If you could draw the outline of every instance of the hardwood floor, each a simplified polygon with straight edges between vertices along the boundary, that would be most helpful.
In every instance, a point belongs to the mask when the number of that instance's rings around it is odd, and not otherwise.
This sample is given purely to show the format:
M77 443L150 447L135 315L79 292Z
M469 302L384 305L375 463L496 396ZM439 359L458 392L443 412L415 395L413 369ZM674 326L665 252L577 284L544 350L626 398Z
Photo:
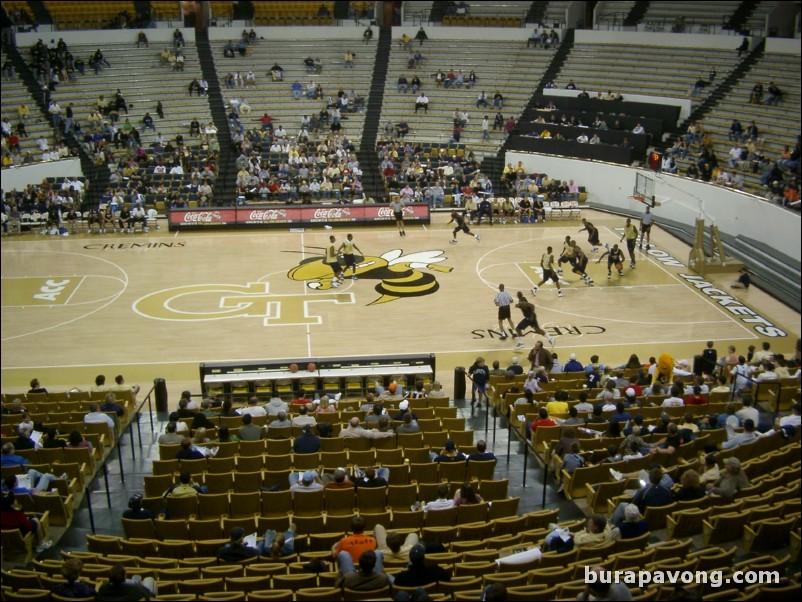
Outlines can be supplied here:
M529 225L472 226L481 241L459 232L452 246L447 214L435 214L431 226L409 228L404 238L392 227L297 231L217 231L87 235L53 238L37 234L2 239L2 392L24 391L34 375L49 389L88 388L97 373L124 374L128 383L140 382L145 390L155 377L165 378L173 400L185 387L199 394L198 363L212 361L429 352L437 353L437 377L451 392L454 366L469 366L478 354L507 366L515 354L526 356L537 337L528 335L525 350L514 350L515 340L500 341L493 298L500 282L514 295L519 290L536 304L540 325L557 338L555 350L563 363L573 351L583 363L596 353L604 363L617 365L636 352L642 361L664 353L690 360L710 338L721 353L732 343L740 353L766 339L777 352L791 353L800 332L800 316L759 290L731 291L731 273L706 279L721 290L709 290L687 267L688 247L657 228L653 233L650 253L637 251L637 269L625 268L625 276L606 279L606 259L597 266L599 252L591 253L579 221ZM596 285L588 288L568 270L563 276L565 296L559 299L553 285L544 285L533 300L530 289L540 278L538 261L549 244L558 256L566 235L572 235L592 259L588 270ZM338 246L350 230L364 257L357 267L358 280L331 287L331 269L322 263L322 252L333 234ZM624 220L603 213L585 212L600 229L602 243L617 243ZM768 322L786 335L766 338L757 330ZM513 308L513 321L520 320L520 312Z

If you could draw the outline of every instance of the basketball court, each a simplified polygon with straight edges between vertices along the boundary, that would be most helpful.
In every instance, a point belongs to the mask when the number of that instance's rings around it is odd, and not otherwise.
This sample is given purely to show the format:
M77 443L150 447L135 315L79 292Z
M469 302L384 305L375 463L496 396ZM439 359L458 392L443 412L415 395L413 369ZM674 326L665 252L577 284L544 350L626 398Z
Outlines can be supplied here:
M537 338L529 333L524 351L515 351L515 339L500 340L493 300L500 282L514 295L519 290L536 305L540 325L557 338L555 350L564 363L573 351L584 364L595 353L608 365L623 364L633 352L643 361L663 353L689 359L713 339L720 353L731 343L741 352L768 339L776 352L792 353L800 330L800 315L755 288L739 292L729 288L733 273L702 278L687 268L689 248L658 228L653 228L651 251L637 251L637 267L607 280L606 261L595 263L604 248L593 254L578 220L540 224L471 226L482 241L460 233L452 246L447 214L434 214L431 226L410 226L402 239L394 227L293 231L230 231L170 232L163 230L132 234L5 237L2 246L2 364L4 393L25 390L34 375L51 390L90 385L97 373L124 374L128 382L146 385L156 377L165 377L171 392L187 388L199 394L198 364L202 362L426 352L437 354L437 378L452 392L454 366L469 366L478 354L507 366L515 353L525 356ZM567 269L563 276L564 298L558 298L553 284L544 285L533 300L530 289L540 278L539 258L549 245L558 257L567 234L590 256L588 272L596 284L590 288ZM321 261L330 235L340 244L351 231L363 257L357 268L358 281L347 278L341 287L331 287L332 270ZM602 243L618 243L625 220L619 217L585 210L585 216L599 228ZM513 308L513 322L520 320L520 312Z

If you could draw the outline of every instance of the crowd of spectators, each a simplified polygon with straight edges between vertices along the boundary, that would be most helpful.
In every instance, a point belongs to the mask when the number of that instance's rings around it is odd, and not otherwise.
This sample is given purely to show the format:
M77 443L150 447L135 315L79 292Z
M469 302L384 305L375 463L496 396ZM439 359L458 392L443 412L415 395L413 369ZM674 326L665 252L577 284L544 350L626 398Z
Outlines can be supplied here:
M491 179L481 172L479 164L472 152L458 156L455 148L448 145L433 145L425 147L393 136L394 124L388 123L385 138L376 144L382 174L388 194L397 195L405 202L427 202L432 209L445 207L445 196L450 194L454 207L464 207L469 223L480 223L485 216L492 222L494 217L503 223L509 221L514 222L545 221L547 213L545 203L578 200L579 188L573 181L560 181L538 173L528 174L521 161L516 167L509 163L504 169L501 182L494 185Z
M316 141L310 139L311 117L303 116L297 136L290 136L284 127L263 118L263 129L244 132L235 139L235 145L240 152L236 161L237 175L236 182L239 196L246 200L262 200L286 203L309 203L320 200L345 203L364 198L362 183L362 174L356 154L356 146L346 137L334 134Z

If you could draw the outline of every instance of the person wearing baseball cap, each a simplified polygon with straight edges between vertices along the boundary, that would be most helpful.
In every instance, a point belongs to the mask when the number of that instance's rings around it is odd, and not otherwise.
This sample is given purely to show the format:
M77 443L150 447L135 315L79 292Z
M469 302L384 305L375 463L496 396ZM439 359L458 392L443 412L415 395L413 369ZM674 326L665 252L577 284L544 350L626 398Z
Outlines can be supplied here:
M425 544L419 543L410 549L409 556L409 567L397 574L395 578L394 584L400 587L417 587L432 583L443 581L448 583L451 578L451 573L447 570L437 564L428 564L425 562L426 552Z
M430 452L430 461L439 462L465 462L467 458L463 453L458 451L453 440L450 439L445 442L444 449L439 454L435 452Z
M748 477L742 470L740 461L737 457L731 456L724 459L724 470L718 480L707 485L708 494L712 496L716 496L728 498L733 498L737 492L744 488L749 487L750 483Z
M296 472L291 472L289 476L290 486L290 490L293 494L298 491L302 492L322 490L324 487L323 483L319 477L317 472L313 470L309 470L302 473Z
M244 543L245 533L243 527L233 527L230 532L230 541L221 547L218 551L218 557L219 561L232 563L237 562L258 556L261 550L249 546Z
M403 422L406 414L411 414L412 419L413 423L417 425L417 415L409 409L410 404L408 400L405 399L400 402L398 407L399 411L397 415L393 417L393 422Z

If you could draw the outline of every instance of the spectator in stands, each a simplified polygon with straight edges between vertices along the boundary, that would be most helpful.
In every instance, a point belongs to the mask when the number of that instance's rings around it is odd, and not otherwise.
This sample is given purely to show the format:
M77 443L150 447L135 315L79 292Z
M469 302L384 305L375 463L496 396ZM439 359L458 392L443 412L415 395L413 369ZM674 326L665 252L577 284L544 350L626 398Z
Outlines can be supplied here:
M658 467L654 467L649 470L649 484L642 486L634 496L631 503L637 506L640 512L644 513L649 506L660 507L673 503L673 495L670 489L664 486L661 482L663 478L662 470ZM612 519L613 524L617 526L623 522L625 509L629 503L623 502L615 509Z
M591 545L599 545L611 541L612 537L612 533L605 517L600 514L593 514L588 519L585 529L578 532L573 536L574 546L578 548ZM547 544L550 540L547 536Z
M87 449L92 450L92 444L84 438L80 431L76 430L72 430L68 438L68 443L66 447L72 449Z
M309 470L300 474L297 472L290 472L289 477L290 491L294 493L299 492L315 491L323 489L324 485L317 472L313 470Z
M257 425L253 424L253 415L245 412L242 416L242 425L239 430L239 436L241 440L250 441L254 441L262 439L264 435L264 429Z
M675 501L681 501L697 500L704 497L706 492L700 481L700 476L696 470L690 469L683 472L681 479L681 487L675 491Z
M782 100L783 94L777 85L772 81L767 85L767 93L766 104L775 106L779 105L780 101Z
M152 511L142 508L143 495L138 493L129 498L128 509L123 513L122 518L132 520L153 520L157 517Z
M208 488L195 483L189 471L183 470L179 476L179 483L174 484L165 492L164 497L185 497L208 493ZM178 458L181 459L190 459L188 458ZM201 458L203 457L201 453Z
M46 437L43 443L42 447L48 449L62 448L66 447L66 440L59 438L59 433L57 428L48 428L47 431Z
M464 482L454 495L454 505L456 506L482 503L482 497L474 491L473 487L470 483Z
M204 459L205 457L203 453L193 447L192 440L190 437L184 437L181 442L181 449L175 453L175 458L181 460L185 460Z
M245 530L241 527L234 527L230 532L230 541L221 547L218 551L218 560L224 562L238 563L245 560L259 556L264 549L266 543L262 542L257 544L257 548L251 547L245 544L244 540L245 536Z
M393 580L383 572L382 553L377 550L364 550L358 558L359 570L356 571L350 555L344 552L341 556L338 556L339 576L336 582L336 586L357 591L369 591L389 587Z
M283 81L283 75L284 71L283 68L276 63L274 63L270 70L271 77L273 82L279 81Z
M419 42L419 45L422 46L424 42L424 41L428 39L428 37L423 27L421 26L415 36L415 40L416 38Z
M332 545L331 552L332 559L337 561L340 575L343 576L348 574L354 572L354 565L358 563L359 559L364 551L377 551L377 543L374 537L364 534L365 526L365 521L362 516L356 515L351 521L351 530L352 534L344 537ZM381 558L381 552L378 552L378 558Z
M762 104L763 100L764 91L762 83L756 83L753 87L750 93L749 102L751 104Z
M373 35L373 31L371 26L369 26L364 30L363 35L363 39L365 44L368 44L372 39Z
M114 412L118 416L123 416L125 412L124 408L119 404L117 402L115 394L110 392L106 394L103 405L99 408L101 412Z
M33 533L37 544L35 549L37 553L44 551L52 546L52 542L46 539L43 526L40 521L34 518L29 518L26 513L19 508L15 499L15 495L13 491L3 493L0 503L0 522L3 530L18 529L23 537L29 533Z
M67 583L58 583L51 588L51 593L59 596L63 598L90 598L94 599L96 595L95 587L80 580L80 575L83 567L83 563L80 558L71 557L63 561L61 569L61 574Z
M409 566L395 576L394 585L401 587L419 587L430 583L443 582L448 582L452 579L449 571L435 563L429 564L426 563L426 547L422 544L418 543L411 547L409 553Z
M242 415L249 414L252 416L265 416L266 412L265 408L259 405L259 398L255 396L251 396L248 401L248 405L240 411Z
M742 489L748 487L750 483L748 478L742 470L740 460L736 457L732 456L724 459L724 472L714 483L707 483L707 490L709 495L728 498L732 498Z
M467 460L469 462L473 460L480 461L488 461L495 460L496 456L492 452L488 452L486 448L486 441L482 440L478 440L476 444L476 451L468 455Z
M354 487L357 489L361 487L369 488L388 487L389 469L385 467L367 467L364 471L355 465L354 468Z
M800 424L802 413L802 405L798 402L793 405L792 414L781 418L777 417L775 420L775 428L780 429L788 435L792 435L800 428Z
M643 518L637 506L633 504L629 504L625 507L624 514L624 521L619 525L612 529L612 540L638 538L649 531L649 526Z
M748 443L754 441L758 436L755 423L750 417L743 422L743 432L739 434L736 434L726 441L722 443L722 448L726 450L736 447L744 443Z
M314 413L314 406L308 403L304 405L301 405L298 409L298 415L292 419L292 426L316 425L316 420L312 414Z
M425 93L422 91L416 99L415 110L416 115L419 109L423 109L425 113L428 113L429 100Z
M160 435L158 442L161 445L175 445L180 444L184 437L176 432L176 422L168 422L164 434Z
M91 403L89 406L89 412L85 415L83 420L85 424L98 423L105 423L110 429L114 429L115 424L113 419L102 411L100 409L97 403Z
M269 529L265 532L264 539L264 546L261 553L275 560L294 554L294 545L297 528L294 523L290 523L289 528L282 533L277 534L274 530Z
M447 483L441 483L437 488L437 499L427 503L423 507L424 513L452 508L455 506L455 501L449 495L449 487ZM413 512L422 508L420 502L416 502L412 507Z
M297 454L302 454L315 453L320 451L321 445L320 439L313 431L311 425L307 424L302 427L302 433L295 438L293 445L293 452Z
M515 129L516 125L514 118L511 115L506 121L504 125L504 130L507 135L511 135Z
M430 461L438 462L463 462L467 459L465 455L456 449L455 442L451 439L446 441L443 449L438 453L432 451L429 455Z
M502 94L497 90L493 97L492 108L497 108L500 112L503 108L504 100Z
M408 81L404 73L398 78L397 85L397 91L407 93L409 89Z
M275 416L281 411L288 411L288 404L278 397L272 397L264 407L266 412L269 416Z
M271 422L268 426L268 432L271 428L275 427L292 426L292 422L287 418L287 412L280 410L278 414L276 414L276 419Z
M418 543L419 539L417 533L408 533L405 538L402 534L394 531L388 532L382 525L377 524L373 530L377 544L377 548L381 551L385 559L400 560L408 559L410 550Z

